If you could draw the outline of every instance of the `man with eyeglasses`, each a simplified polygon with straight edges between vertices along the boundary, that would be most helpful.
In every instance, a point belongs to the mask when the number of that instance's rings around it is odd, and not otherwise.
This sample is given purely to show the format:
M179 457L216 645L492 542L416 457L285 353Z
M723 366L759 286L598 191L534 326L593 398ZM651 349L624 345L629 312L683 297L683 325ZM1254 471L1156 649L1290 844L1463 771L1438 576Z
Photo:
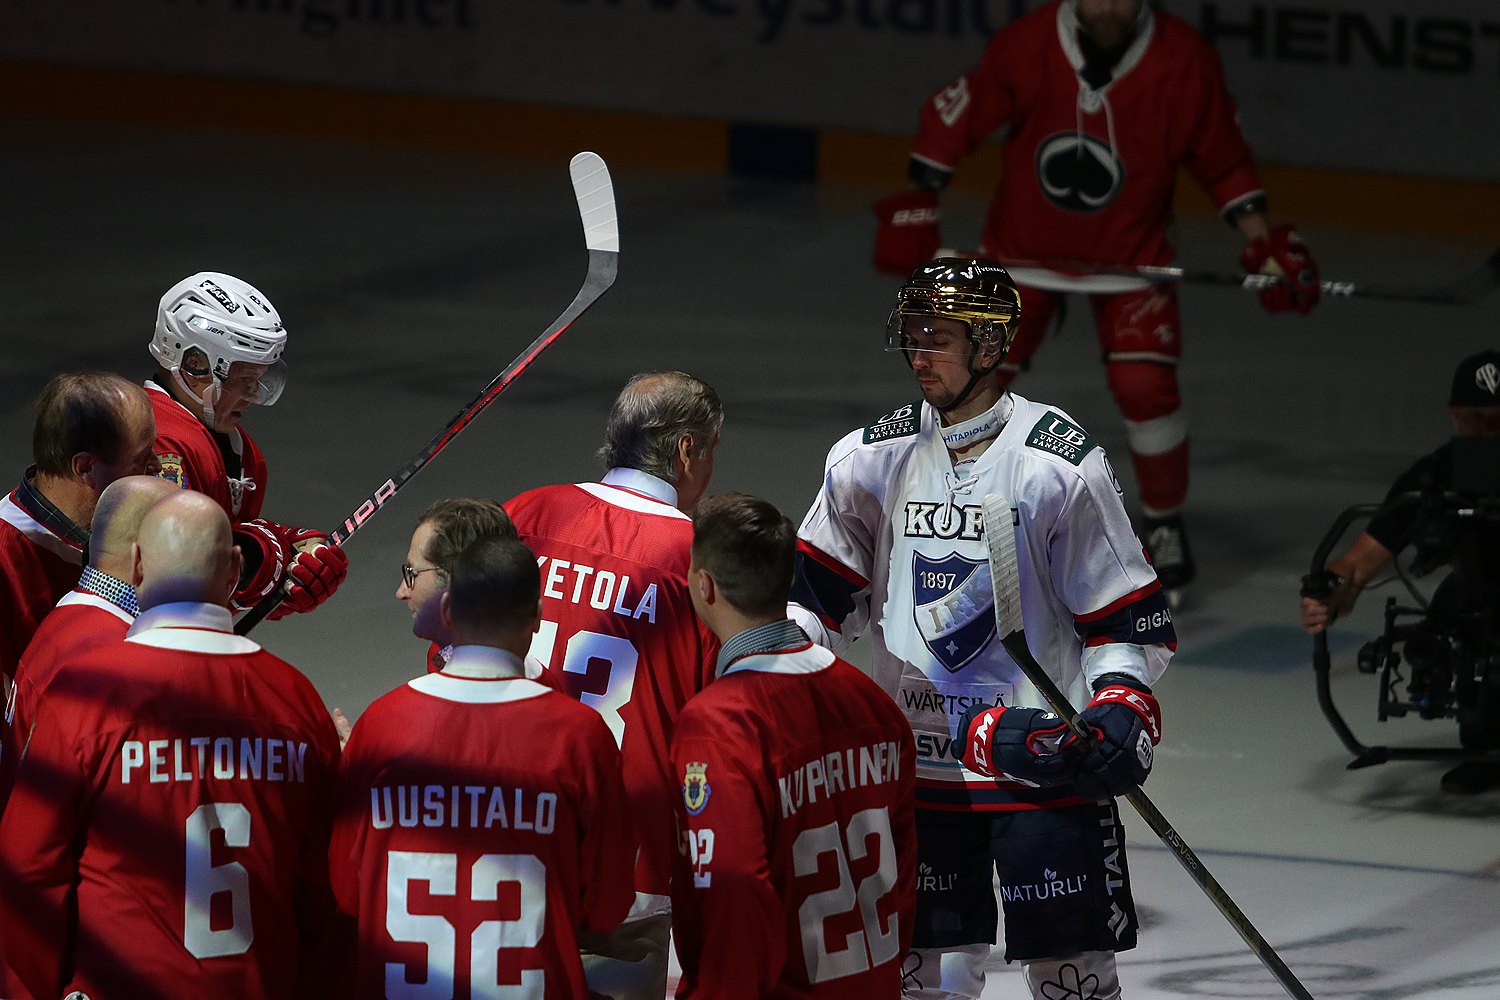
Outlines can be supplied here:
M374 702L355 726L341 761L328 868L340 908L358 920L353 996L585 996L577 939L580 930L608 931L630 908L633 844L617 746L599 715L528 677L524 658L539 618L541 581L534 555L510 533L492 532L446 557L443 567L428 561L435 533L424 520L403 571L403 591L411 592L417 629L434 620L454 646L444 669L408 681Z
M267 481L265 457L240 424L249 406L274 404L286 385L286 331L274 306L253 285L226 274L202 271L175 284L160 300L151 351L159 370L146 385L157 423L156 455L163 478L213 498L230 518L246 565L230 606L233 611L245 611L279 590L285 597L268 616L272 621L289 613L310 611L331 596L347 575L348 557L320 531L281 523L261 516Z

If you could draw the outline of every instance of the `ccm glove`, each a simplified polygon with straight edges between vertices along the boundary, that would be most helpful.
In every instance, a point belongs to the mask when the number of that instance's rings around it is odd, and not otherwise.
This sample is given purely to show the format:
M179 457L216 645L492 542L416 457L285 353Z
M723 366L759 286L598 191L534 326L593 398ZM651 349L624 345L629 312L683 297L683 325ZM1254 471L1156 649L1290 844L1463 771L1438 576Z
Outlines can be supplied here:
M1240 256L1241 266L1249 273L1267 273L1281 277L1283 281L1260 291L1260 302L1266 310L1274 313L1294 310L1305 315L1317 303L1321 290L1318 267L1307 247L1289 224L1281 224L1271 229L1267 237L1258 237L1245 247Z
M934 191L908 190L875 202L872 207L878 223L873 258L874 266L883 274L906 279L917 267L931 259L940 244L938 195Z
M1142 784L1151 772L1155 746L1161 741L1160 707L1149 689L1132 678L1113 673L1100 679L1105 682L1080 716L1080 721L1094 733L1094 741L1080 759L1074 783L1079 794L1087 798L1100 799L1121 795Z
M308 612L328 599L347 576L348 560L342 549L328 542L326 534L311 529L290 527L285 529L295 556L286 566L287 593L285 600L266 617L274 621L288 614Z
M233 526L233 541L241 550L244 566L239 585L231 597L229 606L231 611L237 613L249 610L281 585L291 550L285 535L285 527L262 517Z
M1080 755L1063 750L1072 738L1066 723L1055 714L1039 708L975 707L970 708L959 723L959 736L963 741L962 763L974 772L990 777L1044 787L1065 784L1074 778Z

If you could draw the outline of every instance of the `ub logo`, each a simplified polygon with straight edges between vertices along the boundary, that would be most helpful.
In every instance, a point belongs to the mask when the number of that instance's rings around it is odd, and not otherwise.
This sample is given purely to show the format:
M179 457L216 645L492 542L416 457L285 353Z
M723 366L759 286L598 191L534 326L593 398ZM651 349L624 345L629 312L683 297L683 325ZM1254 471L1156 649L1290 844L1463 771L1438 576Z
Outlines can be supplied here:
M686 762L682 790L686 810L689 815L698 815L706 806L711 794L711 789L707 777L707 762Z

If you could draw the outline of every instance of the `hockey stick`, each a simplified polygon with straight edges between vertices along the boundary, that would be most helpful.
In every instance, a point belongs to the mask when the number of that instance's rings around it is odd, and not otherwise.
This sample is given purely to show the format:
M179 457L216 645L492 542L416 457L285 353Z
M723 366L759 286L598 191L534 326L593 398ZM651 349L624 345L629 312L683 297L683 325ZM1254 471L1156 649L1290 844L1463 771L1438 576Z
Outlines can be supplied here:
M546 350L564 331L612 286L618 273L619 239L614 193L608 168L599 154L583 151L572 158L569 169L588 250L588 270L581 288L569 306L518 356L405 465L353 511L329 536L330 543L341 546L434 458ZM236 633L249 633L285 596L279 589L247 612L236 624Z
M1017 283L1047 290L1088 292L1104 294L1132 290L1146 284L1172 281L1196 284L1239 287L1251 291L1258 291L1281 284L1284 279L1268 274L1246 274L1176 266L1156 266L1062 260L1001 260ZM1478 301L1500 285L1500 247L1479 267L1464 277L1443 285L1425 286L1394 286L1351 281L1324 280L1320 283L1323 297L1339 299L1364 298L1444 305L1467 305Z
M1057 684L1033 657L1026 642L1021 614L1019 569L1011 505L1006 498L991 493L983 498L983 518L995 604L996 628L1007 651L1053 709L1086 746L1094 741L1093 733L1080 722L1077 712ZM1179 862L1294 1000L1314 999L1147 796L1138 786L1124 796L1174 854Z

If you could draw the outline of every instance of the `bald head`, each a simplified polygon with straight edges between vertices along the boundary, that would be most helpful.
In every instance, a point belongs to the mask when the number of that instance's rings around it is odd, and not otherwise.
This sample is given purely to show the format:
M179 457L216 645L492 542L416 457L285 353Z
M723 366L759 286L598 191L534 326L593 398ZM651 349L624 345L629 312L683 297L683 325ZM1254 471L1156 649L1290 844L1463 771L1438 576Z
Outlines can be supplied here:
M119 579L128 579L132 563L131 546L137 541L141 525L147 511L158 501L170 494L181 492L177 486L158 477L138 475L121 478L109 485L100 495L93 519L89 543L90 565Z
M148 508L141 521L134 549L133 581L142 610L161 604L176 602L193 602L225 606L240 574L240 554L233 546L229 520L217 503L201 493L175 490Z

